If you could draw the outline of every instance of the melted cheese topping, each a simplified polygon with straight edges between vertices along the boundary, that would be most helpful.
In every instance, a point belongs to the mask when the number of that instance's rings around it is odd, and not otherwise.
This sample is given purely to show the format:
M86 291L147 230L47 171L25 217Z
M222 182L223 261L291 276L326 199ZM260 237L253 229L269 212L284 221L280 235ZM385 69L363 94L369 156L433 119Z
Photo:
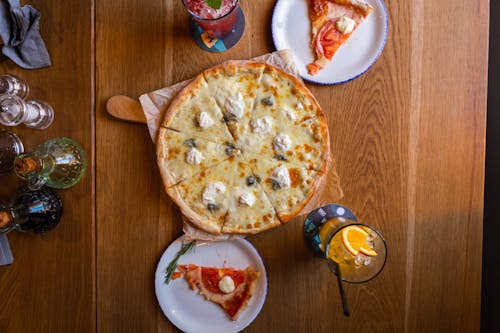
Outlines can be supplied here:
M284 166L280 166L276 168L275 168L272 173L270 177L271 179L275 181L280 185L280 189L289 189L291 186L291 181L288 169Z
M285 106L282 110L288 120L295 121L297 117L295 111L290 108L286 107Z
M343 34L347 34L351 33L354 29L356 25L355 21L345 16L341 16L335 23L335 27L339 32Z
M186 159L186 163L193 165L197 165L201 163L201 162L204 158L201 152L199 151L195 148L191 148L186 154L185 161Z
M206 129L212 126L214 123L213 119L210 116L207 112L200 112L197 116L198 125L203 129Z
M273 120L271 116L264 116L264 117L256 119L253 120L251 124L254 133L265 134L267 134L271 132L273 124Z
M204 204L208 204L210 203L215 204L216 202L216 197L220 194L221 194L225 193L226 189L225 185L221 182L216 182L214 183L208 184L205 188L202 195L202 199Z
M263 86L271 86L273 85L273 81L269 75L267 75L263 74L261 82L265 85Z

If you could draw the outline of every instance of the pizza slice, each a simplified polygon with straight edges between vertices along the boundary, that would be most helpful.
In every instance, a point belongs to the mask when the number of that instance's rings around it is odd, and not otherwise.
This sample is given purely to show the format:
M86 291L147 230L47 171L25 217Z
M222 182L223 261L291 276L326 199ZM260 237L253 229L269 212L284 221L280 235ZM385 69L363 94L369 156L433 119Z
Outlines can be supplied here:
M261 76L264 69L265 65L261 63L249 61L230 61L210 69L204 72L204 76L208 84L210 90L223 114L223 119L234 138L238 137L241 130L242 120L251 116L256 91L260 83Z
M329 149L328 128L326 119L319 105L308 89L295 77L291 75L284 74L272 66L266 66L262 76L261 83L255 92L254 108L250 118L243 122L241 134L236 138L235 145L245 151L284 160L289 160L293 162L308 163L310 168L322 170L325 164L323 158L328 155Z
M200 75L184 88L179 93L168 109L161 127L170 129L190 135L213 141L216 140L222 144L226 142L232 142L233 138L226 125L223 120L224 116L216 101L212 96L204 77Z
M184 274L185 278L192 290L198 291L202 295L208 300L222 307L232 320L236 320L239 314L247 305L254 293L256 283L259 277L260 273L249 267L245 269L204 267L197 266L189 263L189 265L179 265L178 269Z
M276 159L287 161L295 165L299 165L307 169L311 169L322 172L326 171L327 161L330 151L328 129L325 119L312 117L298 124L294 124L294 126L287 126L282 122L278 123L277 128L277 133L272 139L271 145L272 149L272 156Z
M229 197L228 210L222 230L223 233L235 233L246 234L259 232L277 226L280 222L269 200L261 187L261 179L254 175L248 164L242 162L238 162L238 178L234 180L233 187Z
M281 222L285 223L297 215L306 205L312 197L318 186L324 173L285 161L283 161L273 158L250 154L246 156L247 160L255 175L261 179L262 186L273 207L277 213Z
M229 195L233 185L233 179L237 178L237 168L235 156L233 156L216 165L206 169L182 181L174 186L165 188L174 201L180 208L183 214L188 217L191 222L198 227L208 232L215 234L220 234L228 208Z
M223 144L212 142L183 132L179 132L164 128L160 128L157 143L157 161L165 181L166 186L172 186L183 180L192 176L200 171L217 164L228 158L237 154L238 152L230 142Z
M354 31L373 10L372 6L360 0L311 0L310 14L312 29L312 38L311 47L315 54L315 61L307 66L308 74L315 75L330 62L341 45L347 41Z

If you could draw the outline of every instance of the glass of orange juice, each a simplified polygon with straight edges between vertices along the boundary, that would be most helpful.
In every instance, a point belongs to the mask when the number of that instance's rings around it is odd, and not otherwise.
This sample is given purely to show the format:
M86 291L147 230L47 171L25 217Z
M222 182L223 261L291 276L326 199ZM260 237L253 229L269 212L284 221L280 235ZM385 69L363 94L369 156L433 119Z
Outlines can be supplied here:
M347 207L336 204L331 204L315 210L309 214L304 223L304 233L306 241L316 254L327 260L331 270L345 282L358 283L369 281L379 274L385 265L387 254L386 242L380 232L373 227L359 223L356 217Z

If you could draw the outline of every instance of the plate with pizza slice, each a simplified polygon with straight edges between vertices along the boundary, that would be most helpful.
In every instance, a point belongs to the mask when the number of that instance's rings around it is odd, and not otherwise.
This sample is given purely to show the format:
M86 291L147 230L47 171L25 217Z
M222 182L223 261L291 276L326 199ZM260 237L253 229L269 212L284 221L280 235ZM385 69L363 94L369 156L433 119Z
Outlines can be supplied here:
M239 332L252 323L259 313L265 301L267 293L267 279L265 267L260 256L251 243L243 239L237 239L229 241L198 243L194 249L181 256L178 263L177 270L169 284L165 282L166 270L170 263L176 256L185 241L183 235L168 246L159 262L155 276L155 290L160 307L168 319L177 327L183 331L191 333L202 332L206 333L217 332Z
M292 49L294 56L294 60L302 78L310 82L321 84L339 84L351 81L368 71L378 59L384 49L388 32L388 17L386 8L383 0L278 0L273 13L272 22L273 41L277 50Z

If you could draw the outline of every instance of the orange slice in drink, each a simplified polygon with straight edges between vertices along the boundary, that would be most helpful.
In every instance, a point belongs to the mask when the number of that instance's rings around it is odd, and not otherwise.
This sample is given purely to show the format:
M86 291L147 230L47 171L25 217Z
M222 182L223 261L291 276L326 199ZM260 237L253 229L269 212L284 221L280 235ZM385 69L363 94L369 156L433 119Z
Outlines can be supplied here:
M358 253L362 253L364 255L372 257L378 255L370 246L367 241L369 233L359 226L353 225L354 226L349 226L342 229L342 243L347 250L354 256L358 255Z

